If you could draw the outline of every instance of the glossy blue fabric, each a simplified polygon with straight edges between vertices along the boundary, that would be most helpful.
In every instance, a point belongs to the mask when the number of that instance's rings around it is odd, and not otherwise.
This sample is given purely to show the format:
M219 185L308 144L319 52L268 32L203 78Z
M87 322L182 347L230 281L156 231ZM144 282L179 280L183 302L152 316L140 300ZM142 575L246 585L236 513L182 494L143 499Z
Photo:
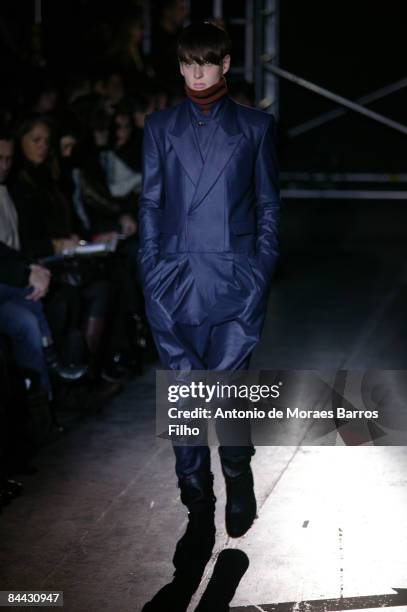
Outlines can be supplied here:
M141 278L144 286L147 314L163 365L167 369L233 369L242 367L259 338L264 319L268 289L278 254L277 233L279 200L274 121L272 116L259 110L241 106L227 96L216 119L218 124L203 163L195 134L189 99L178 105L149 115L146 119L144 141L142 193L139 202L139 226L140 244L138 256ZM199 343L196 339L198 325L203 332Z
M251 353L259 339L264 320L269 287L278 254L277 233L279 210L278 178L273 117L261 111L242 106L227 97L215 108L209 133L199 133L205 126L192 123L199 120L199 109L189 99L171 108L151 114L146 119L144 140L142 193L139 202L139 270L144 289L147 314L163 368L175 370L235 370L248 368ZM174 446L177 477L199 471L210 470L210 456L207 446ZM237 446L226 444L220 435L220 457L250 457L254 452L248 427L243 427Z

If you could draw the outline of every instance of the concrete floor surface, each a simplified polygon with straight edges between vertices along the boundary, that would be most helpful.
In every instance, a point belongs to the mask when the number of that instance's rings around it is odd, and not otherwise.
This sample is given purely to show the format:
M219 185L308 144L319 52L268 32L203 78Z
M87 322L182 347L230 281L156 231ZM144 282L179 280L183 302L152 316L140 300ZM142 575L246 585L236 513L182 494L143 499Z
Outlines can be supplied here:
M173 451L168 443L155 437L154 410L155 371L153 367L133 382L102 412L85 416L61 437L42 449L36 460L40 473L24 479L25 493L0 514L1 589L6 590L63 590L67 612L137 612L156 591L171 580L173 569L171 561L177 539L183 534L187 519L176 485ZM224 488L216 449L212 449L217 501L217 538L214 554L188 610L193 611L208 584L221 551L231 550L250 562L237 587L231 610L288 612L359 609L376 610L385 606L407 611L407 597L391 589L407 589L407 571L405 555L407 548L407 447L345 447L338 436L336 447L258 446L253 462L259 516L251 530L240 540L228 539L224 527ZM287 269L272 291L267 321L261 342L254 355L252 367L274 368L371 367L394 367L403 363L404 353L391 350L403 324L405 299L392 292L396 281L385 275L366 273L361 284L361 270L354 264L354 275L344 274L342 258L309 260ZM348 288L352 301L344 299L344 285Z

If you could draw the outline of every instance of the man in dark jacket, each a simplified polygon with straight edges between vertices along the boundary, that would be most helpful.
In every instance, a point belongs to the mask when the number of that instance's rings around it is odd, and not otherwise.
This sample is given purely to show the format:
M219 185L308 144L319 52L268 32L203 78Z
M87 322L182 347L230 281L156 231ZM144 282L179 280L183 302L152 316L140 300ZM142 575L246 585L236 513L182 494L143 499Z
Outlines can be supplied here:
M213 24L205 23L188 26L179 37L178 52L181 73L184 77L187 99L179 105L149 115L145 122L143 183L139 206L140 251L139 262L144 285L147 313L160 357L165 368L177 371L247 369L252 352L259 339L264 320L270 282L278 255L277 234L279 199L275 145L275 123L272 115L237 104L228 97L225 75L230 65L230 42L225 32ZM213 539L214 531L213 517L214 501L210 468L210 452L207 446L175 445L176 469L183 503L188 506L190 522L185 537L179 542L174 559L175 565L198 554L199 530L207 529L207 541ZM239 537L249 529L256 515L256 505L250 461L254 449L249 439L237 446L220 445L219 452L227 490L226 527L230 536Z

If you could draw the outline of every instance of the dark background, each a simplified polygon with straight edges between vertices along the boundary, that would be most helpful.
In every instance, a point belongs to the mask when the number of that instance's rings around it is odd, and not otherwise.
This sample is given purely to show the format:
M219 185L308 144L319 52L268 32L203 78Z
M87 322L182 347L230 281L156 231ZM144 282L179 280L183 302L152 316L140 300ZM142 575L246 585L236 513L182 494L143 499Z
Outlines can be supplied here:
M407 54L407 38L405 32L407 9L404 0L394 0L384 3L361 0L335 3L318 0L303 2L296 0L282 0L280 4L280 66L296 74L352 99L404 77ZM334 107L332 102L288 82L281 81L280 120L283 167L293 169L318 169L404 171L406 137L350 111L346 116L291 141L284 138L286 129ZM128 11L131 2L99 0L44 0L42 4L44 48L49 71L61 82L68 71L83 69L92 64L109 25ZM16 76L25 70L25 61L30 51L28 42L34 20L34 0L2 0L0 8L1 26L1 67L3 72ZM406 124L407 88L369 106L374 110ZM245 0L224 0L224 20L245 15ZM193 20L211 17L212 2L191 0L191 16ZM238 28L230 26L235 60L242 57L244 41Z
M405 77L407 56L407 3L403 0L393 0L383 3L360 0L339 2L280 0L280 66L352 100ZM349 111L344 116L293 139L288 138L286 130L335 107L334 103L289 82L281 80L279 130L281 171L372 172L397 173L406 171L407 137L370 119ZM406 247L407 208L404 200L387 200L384 196L382 200L305 200L283 199L282 249L286 252L364 250L369 246L379 255ZM62 87L69 73L90 70L96 63L111 24L127 14L132 4L130 0L42 0L44 53L51 78ZM0 68L4 76L2 96L12 101L18 97L21 82L30 90L28 62L34 17L34 0L2 0L0 7ZM407 125L407 88L368 106L374 110ZM191 0L191 20L205 19L212 17L212 0ZM245 0L224 0L224 20L245 15ZM233 46L232 61L237 62L243 56L244 42L238 27L230 28ZM330 183L324 187L376 189L377 184L353 185ZM389 182L379 188L406 190L405 184ZM308 183L299 187L315 187ZM158 12L154 10L152 15L153 21ZM283 181L283 187L293 185Z
M319 1L305 2L285 1L281 3L281 18L280 41L281 65L288 70L352 100L400 79L406 76L407 40L405 29L407 10L406 3L398 0L383 3L361 0L336 3ZM405 170L405 155L407 137L360 115L348 111L346 115L297 138L284 158L285 164L291 168L312 167L344 170L401 171ZM334 103L284 80L281 84L280 121L282 129L302 122L335 107ZM369 105L369 108L402 123L407 124L407 88Z

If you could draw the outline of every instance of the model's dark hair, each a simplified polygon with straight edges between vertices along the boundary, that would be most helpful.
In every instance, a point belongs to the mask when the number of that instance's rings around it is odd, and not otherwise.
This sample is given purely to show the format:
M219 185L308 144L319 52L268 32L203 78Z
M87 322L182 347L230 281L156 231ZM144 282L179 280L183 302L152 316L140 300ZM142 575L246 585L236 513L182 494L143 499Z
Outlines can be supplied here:
M188 63L195 62L199 64L210 63L220 65L224 57L230 53L231 47L231 42L227 32L217 25L210 22L201 22L199 23L194 23L186 27L181 33L178 40L178 46L177 50L178 58L181 62Z

